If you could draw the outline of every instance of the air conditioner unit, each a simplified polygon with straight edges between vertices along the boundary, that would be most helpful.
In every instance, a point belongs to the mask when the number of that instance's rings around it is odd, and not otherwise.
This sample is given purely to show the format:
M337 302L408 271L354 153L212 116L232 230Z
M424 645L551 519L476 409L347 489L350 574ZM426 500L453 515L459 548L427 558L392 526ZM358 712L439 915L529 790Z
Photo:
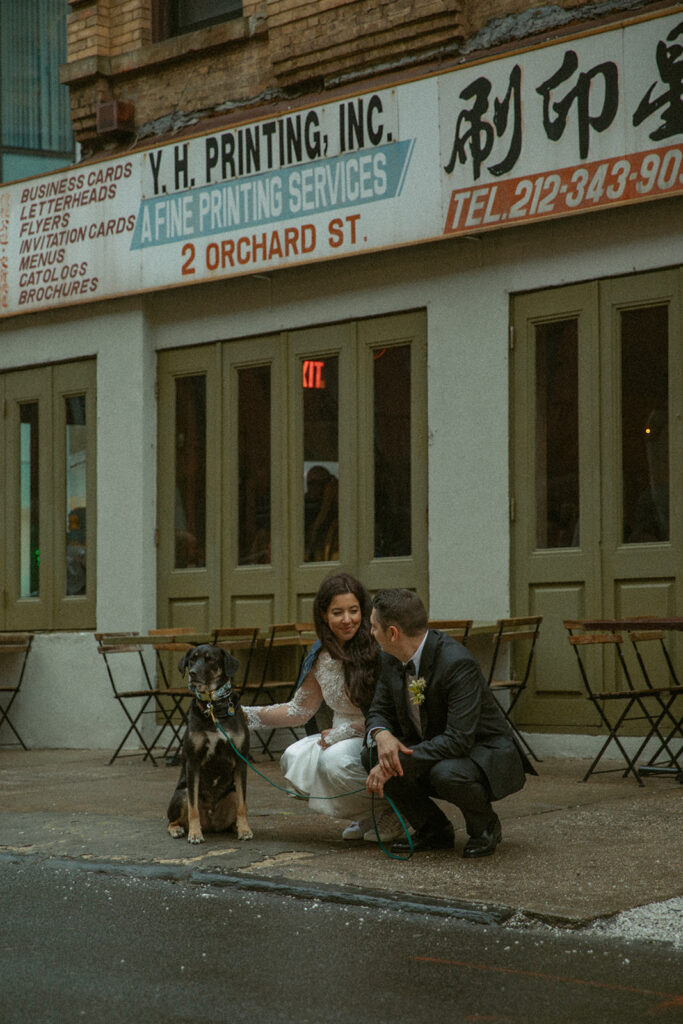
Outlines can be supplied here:
M116 132L129 133L134 131L134 118L135 108L133 103L117 100L98 103L96 109L96 128L97 134L104 135Z

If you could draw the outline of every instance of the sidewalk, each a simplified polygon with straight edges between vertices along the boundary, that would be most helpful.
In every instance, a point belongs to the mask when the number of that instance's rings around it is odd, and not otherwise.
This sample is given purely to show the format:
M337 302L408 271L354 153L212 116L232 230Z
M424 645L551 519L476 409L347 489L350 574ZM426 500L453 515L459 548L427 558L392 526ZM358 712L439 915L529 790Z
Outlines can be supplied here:
M249 821L256 837L250 842L239 842L231 835L211 835L199 847L168 837L165 811L180 769L147 764L140 755L126 755L108 766L108 751L50 750L26 751L0 748L0 855L33 855L117 865L179 877L228 875L239 884L314 889L358 899L363 893L407 903L436 903L490 913L501 920L515 911L551 922L577 925L621 911L683 895L683 787L671 777L649 777L642 788L619 772L579 782L587 765L579 760L544 760L523 791L495 805L503 825L503 842L493 857L464 861L459 854L466 838L460 814L450 807L456 831L456 850L421 853L406 861L392 860L375 844L342 842L343 823L308 812L306 803L291 798L251 771L248 784ZM282 785L277 762L256 760L257 770Z

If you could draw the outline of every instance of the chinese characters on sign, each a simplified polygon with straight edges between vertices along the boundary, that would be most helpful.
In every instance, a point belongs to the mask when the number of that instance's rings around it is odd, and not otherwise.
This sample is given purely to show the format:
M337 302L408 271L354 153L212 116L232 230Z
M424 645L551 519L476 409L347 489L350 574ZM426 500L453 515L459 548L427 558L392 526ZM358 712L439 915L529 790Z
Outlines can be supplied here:
M682 187L683 131L683 48L677 41L683 34L683 21L679 21L653 46L651 66L660 80L644 83L635 73L641 66L619 66L618 59L604 60L603 36L593 37L594 47L586 43L583 49L559 45L545 52L550 59L538 60L539 80L534 79L532 60L523 68L517 59L504 79L499 62L490 65L491 74L477 76L455 97L453 137L444 171L450 176L459 166L470 170L471 186L451 190L443 230L449 234L562 215L676 192ZM647 126L647 139L656 142L679 138L679 143L660 149L620 150L597 160L590 158L600 139L618 121L627 140L639 126ZM537 153L542 148L549 154L544 169L509 177L524 159L525 149ZM565 164L552 153L555 143L569 161ZM500 184L482 184L482 174L494 181L506 177ZM600 53L600 59L593 58L593 49Z

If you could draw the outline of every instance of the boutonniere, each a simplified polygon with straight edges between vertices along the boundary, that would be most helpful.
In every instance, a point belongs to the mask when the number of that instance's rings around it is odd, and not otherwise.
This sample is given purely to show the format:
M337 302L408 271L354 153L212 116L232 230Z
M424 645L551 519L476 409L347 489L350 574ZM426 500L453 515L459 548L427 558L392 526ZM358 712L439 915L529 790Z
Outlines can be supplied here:
M426 680L421 677L412 680L408 685L408 689L410 694L410 702L415 705L420 705L424 702L425 696Z

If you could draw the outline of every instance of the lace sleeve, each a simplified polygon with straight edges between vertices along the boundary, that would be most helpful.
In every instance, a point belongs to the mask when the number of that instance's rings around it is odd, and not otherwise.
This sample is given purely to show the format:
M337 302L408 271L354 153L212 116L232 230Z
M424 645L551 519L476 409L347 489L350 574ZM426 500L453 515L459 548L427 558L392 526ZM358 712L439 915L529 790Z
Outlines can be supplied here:
M318 682L313 672L309 672L307 677L288 703L260 706L247 706L243 707L249 728L258 728L262 726L274 728L301 726L310 720L318 710L322 702L322 693Z
M364 719L356 721L348 721L334 727L326 734L325 741L328 746L332 745L342 740L360 737L364 735Z

